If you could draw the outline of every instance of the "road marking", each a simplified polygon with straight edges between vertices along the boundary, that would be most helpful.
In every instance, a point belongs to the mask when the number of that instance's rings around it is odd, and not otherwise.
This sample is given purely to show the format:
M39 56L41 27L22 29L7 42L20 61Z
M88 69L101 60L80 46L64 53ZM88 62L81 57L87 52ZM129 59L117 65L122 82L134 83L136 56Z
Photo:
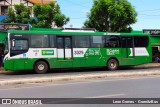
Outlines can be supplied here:
M71 85L86 84L90 83L91 84L92 83L105 82L120 81L130 80L139 79L154 78L160 78L160 76L151 76L147 77L130 77L132 78L128 77L126 78L127 77L123 78L118 79L120 78L116 79L118 78L106 78L109 79L115 79L113 80L97 80L99 79L95 80L85 80L85 82L79 82L73 81L76 83L64 83L63 82L61 83L56 84L58 83L55 84L53 83L49 83L49 85L41 85L40 83L40 86L23 86L25 87L18 86L18 88L14 87L16 88L14 88L0 89L0 90L4 91L2 90L12 90L25 89L34 88L47 87L58 86Z

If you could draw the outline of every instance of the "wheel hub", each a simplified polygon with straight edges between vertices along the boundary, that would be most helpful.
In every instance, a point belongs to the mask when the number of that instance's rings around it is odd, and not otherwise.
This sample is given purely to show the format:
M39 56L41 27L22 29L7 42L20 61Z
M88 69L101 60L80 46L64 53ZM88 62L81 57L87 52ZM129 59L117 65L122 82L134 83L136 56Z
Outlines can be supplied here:
M39 70L44 70L44 65L42 64L41 63L38 67Z
M115 66L116 66L114 62L111 62L110 66L113 68L115 68Z

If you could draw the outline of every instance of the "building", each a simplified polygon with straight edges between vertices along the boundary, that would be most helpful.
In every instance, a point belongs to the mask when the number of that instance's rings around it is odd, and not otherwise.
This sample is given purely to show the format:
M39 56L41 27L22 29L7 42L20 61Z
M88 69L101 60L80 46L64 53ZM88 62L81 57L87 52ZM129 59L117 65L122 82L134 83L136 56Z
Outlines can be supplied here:
M152 54L153 58L158 55L160 58L160 29L143 29L143 32L146 33L150 33L150 39L151 41L150 42L152 46L152 52L153 56ZM154 59L153 60L154 62Z
M55 1L57 0L26 0L34 4L36 3L43 4L47 4L51 1L57 2Z
M33 11L32 6L33 8L34 4L47 4L52 1L56 2L56 0L0 0L0 21L1 19L2 21L3 17L4 19L7 14L8 8L15 5L15 4L19 4L22 3L26 6L29 6L31 11L31 15L33 16Z

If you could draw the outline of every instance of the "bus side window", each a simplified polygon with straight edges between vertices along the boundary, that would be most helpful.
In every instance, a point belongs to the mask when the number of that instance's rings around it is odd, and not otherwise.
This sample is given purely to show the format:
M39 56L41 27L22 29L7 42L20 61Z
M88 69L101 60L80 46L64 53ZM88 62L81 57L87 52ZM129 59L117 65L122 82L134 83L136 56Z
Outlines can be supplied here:
M90 47L90 43L89 36L76 36L75 39L75 44L76 48L86 48Z
M104 47L105 41L103 36L91 36L91 47L95 48Z
M71 38L65 38L65 48L71 48Z
M31 44L32 48L48 48L49 46L49 42L48 35L31 35Z
M55 36L54 35L50 35L50 47L53 48L55 47Z
M59 48L63 48L63 38L59 37L57 39L57 47Z
M37 47L42 47L42 43L38 40L36 40L35 44L36 42L35 47L39 48Z
M135 47L148 47L149 41L149 40L148 36L135 36L134 39L134 43Z
M116 36L107 36L106 39L106 47L115 48L121 47L120 46L120 37Z
M39 40L35 40L31 42L31 47L36 48L42 47L42 45L40 41Z

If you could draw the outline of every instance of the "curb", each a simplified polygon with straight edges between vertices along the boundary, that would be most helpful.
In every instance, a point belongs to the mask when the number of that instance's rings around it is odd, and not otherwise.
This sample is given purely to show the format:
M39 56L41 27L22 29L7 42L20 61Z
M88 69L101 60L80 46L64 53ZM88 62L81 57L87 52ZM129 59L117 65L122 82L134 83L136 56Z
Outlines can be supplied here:
M160 71L159 70L155 70L153 71L145 71L129 72L118 72L120 73L115 72L109 73L111 72L100 73L92 74L94 73L90 74L82 74L76 75L78 74L71 75L59 76L43 77L28 78L24 79L22 78L14 79L10 80L12 79L4 80L0 81L0 86L8 85L17 84L21 84L36 83L52 82L58 81L62 81L77 80L87 79L100 78L115 77L122 77L137 76L147 76L156 75L160 75Z

